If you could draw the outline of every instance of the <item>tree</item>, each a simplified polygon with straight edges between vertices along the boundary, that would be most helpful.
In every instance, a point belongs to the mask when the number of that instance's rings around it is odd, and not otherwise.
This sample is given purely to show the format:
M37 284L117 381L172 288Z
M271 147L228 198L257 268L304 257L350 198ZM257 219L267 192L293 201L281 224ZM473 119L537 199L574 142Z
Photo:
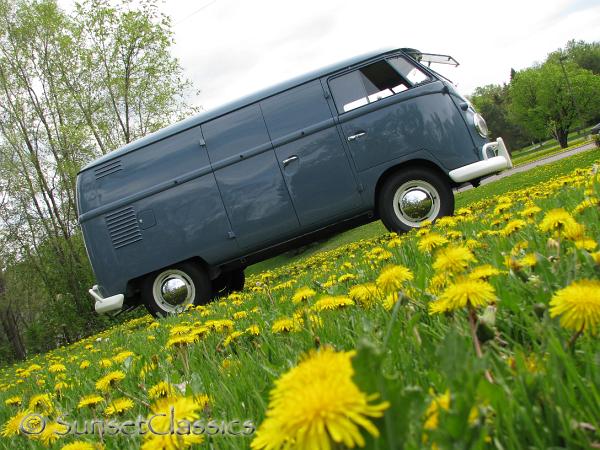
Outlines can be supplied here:
M45 334L38 342L48 341L50 346L75 339L99 326L107 319L95 316L87 291L93 279L77 222L75 186L77 172L91 160L193 112L185 98L192 85L183 78L179 62L168 53L173 40L168 18L158 13L157 0L115 2L95 0L84 0L71 15L60 9L55 0L0 0L0 200L0 246L5 263L5 291L0 300L5 305L18 298L19 306L33 303L23 336ZM51 326L39 327L40 322Z
M507 85L488 85L476 88L470 99L476 108L484 117L488 125L491 136L496 137L500 136L504 138L509 146L513 148L518 148L526 145L529 141L530 137L524 129L520 126L511 122L509 118L509 89Z
M545 63L521 71L516 74L509 88L511 103L510 109L512 120L521 123L532 135L542 138L548 131L556 138L562 148L567 148L569 131L575 126L584 124L600 106L600 77L570 61L557 61L553 58L549 58Z

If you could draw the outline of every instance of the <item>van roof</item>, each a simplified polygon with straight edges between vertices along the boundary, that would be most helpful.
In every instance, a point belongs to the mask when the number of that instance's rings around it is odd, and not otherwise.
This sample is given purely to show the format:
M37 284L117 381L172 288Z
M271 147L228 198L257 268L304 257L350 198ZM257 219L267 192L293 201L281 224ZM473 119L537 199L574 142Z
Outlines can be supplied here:
M399 51L399 48L386 48L353 57L304 74L269 87L244 97L240 98L208 111L200 113L156 131L107 154L93 161L83 168L82 172L91 168L128 153L144 147L178 133L218 117L289 89L302 84L324 76L353 66L359 63L384 54Z

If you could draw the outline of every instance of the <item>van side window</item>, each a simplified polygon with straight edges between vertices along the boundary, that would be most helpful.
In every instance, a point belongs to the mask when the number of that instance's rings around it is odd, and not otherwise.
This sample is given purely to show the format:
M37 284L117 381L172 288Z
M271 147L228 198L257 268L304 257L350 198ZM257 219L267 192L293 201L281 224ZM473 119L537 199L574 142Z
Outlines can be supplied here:
M331 80L329 83L338 112L343 113L404 91L414 86L432 80L428 75L402 57L395 57L387 60L382 60Z

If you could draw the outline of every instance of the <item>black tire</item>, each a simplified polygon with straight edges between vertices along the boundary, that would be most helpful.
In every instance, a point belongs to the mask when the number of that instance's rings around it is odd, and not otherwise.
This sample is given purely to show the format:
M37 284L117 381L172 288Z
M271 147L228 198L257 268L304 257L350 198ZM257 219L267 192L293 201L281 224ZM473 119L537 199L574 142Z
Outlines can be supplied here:
M141 285L141 295L145 306L149 313L156 317L163 317L181 312L190 304L198 305L207 303L211 297L211 284L207 273L200 265L189 262L184 262L158 271L146 277ZM166 293L164 289L169 282L174 287L179 288Z
M227 296L233 292L237 292L243 290L245 283L245 276L243 267L227 272L223 273L212 282L212 287L213 297Z
M439 217L454 214L454 197L452 188L447 178L435 171L424 167L410 167L392 174L385 181L379 193L377 204L379 216L388 230L393 232L402 233L418 227L427 220L434 220Z

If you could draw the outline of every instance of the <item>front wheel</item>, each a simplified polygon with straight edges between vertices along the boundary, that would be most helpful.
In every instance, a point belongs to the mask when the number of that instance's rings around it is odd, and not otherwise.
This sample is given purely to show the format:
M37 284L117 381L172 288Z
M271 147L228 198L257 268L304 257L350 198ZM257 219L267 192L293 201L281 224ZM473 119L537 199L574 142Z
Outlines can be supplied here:
M422 226L425 222L432 221L441 216L451 215L454 211L454 197L450 183L438 173L426 168L409 168L391 175L385 182L380 192L378 200L378 211L381 219L388 230L400 233Z
M142 285L142 298L148 311L155 317L163 317L183 312L188 305L196 305L208 303L211 293L211 284L207 274L199 265L187 262L170 267L146 277Z

